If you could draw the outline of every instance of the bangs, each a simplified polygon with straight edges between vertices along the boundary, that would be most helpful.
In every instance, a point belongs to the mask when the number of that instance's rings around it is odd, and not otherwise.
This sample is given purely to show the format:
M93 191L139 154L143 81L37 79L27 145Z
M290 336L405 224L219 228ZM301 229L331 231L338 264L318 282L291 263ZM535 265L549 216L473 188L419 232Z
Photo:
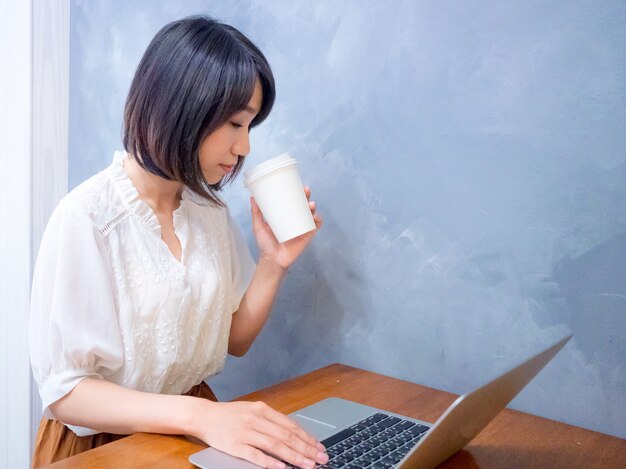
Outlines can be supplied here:
M222 125L235 114L245 109L252 97L258 74L254 62L237 48L224 65L215 82L211 74L207 74L201 86L205 88L210 96L209 105L205 112L203 120L203 129L200 140Z

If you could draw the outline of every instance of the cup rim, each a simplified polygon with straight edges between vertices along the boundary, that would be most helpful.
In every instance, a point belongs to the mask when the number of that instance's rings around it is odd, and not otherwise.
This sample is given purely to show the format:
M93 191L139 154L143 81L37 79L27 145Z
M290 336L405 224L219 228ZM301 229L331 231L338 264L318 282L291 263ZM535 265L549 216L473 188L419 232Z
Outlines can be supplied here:
M246 186L263 176L264 176L278 169L292 165L297 164L297 161L287 153L284 153L280 155L265 161L249 169L244 172L244 183Z

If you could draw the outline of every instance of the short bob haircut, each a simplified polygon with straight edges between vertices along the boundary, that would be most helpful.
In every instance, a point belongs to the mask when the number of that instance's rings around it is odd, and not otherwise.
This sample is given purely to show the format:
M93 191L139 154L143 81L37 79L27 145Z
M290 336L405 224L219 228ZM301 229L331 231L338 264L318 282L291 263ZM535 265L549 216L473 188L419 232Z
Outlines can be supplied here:
M123 141L125 150L132 155L144 169L165 179L178 181L214 204L223 205L216 192L234 179L241 169L243 158L241 154L233 171L217 184L209 184L202 173L199 158L199 148L203 139L224 124L234 114L244 109L252 97L257 78L262 86L262 106L249 127L259 125L269 115L275 99L275 85L271 68L261 51L237 29L206 16L192 16L166 24L154 37L140 61L131 85L124 112Z

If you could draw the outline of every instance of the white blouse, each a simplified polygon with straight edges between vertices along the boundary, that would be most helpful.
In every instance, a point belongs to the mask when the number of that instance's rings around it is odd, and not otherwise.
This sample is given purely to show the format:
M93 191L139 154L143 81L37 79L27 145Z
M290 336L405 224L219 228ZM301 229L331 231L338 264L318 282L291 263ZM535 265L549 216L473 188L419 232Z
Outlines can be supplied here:
M135 390L166 394L182 394L198 383L222 370L225 362L232 313L237 310L256 267L243 238L225 207L216 207L188 189L184 188L180 206L173 214L174 227L182 248L181 262L177 260L161 237L160 224L150 207L138 197L138 193L123 167L126 152L116 152L111 166L83 183L66 196L52 214L41 243L33 278L30 320L30 354L34 377L38 384L45 416L53 419L49 406L68 393L85 377L103 379ZM68 425L79 436L95 434L96 430Z

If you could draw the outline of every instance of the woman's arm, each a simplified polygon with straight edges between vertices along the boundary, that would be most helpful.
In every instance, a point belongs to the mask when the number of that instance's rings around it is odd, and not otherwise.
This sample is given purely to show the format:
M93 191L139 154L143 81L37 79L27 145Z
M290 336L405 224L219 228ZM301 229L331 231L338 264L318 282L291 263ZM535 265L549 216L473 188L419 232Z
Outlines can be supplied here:
M278 460L283 460L300 467L313 468L315 461L322 464L328 461L323 446L305 432L299 425L263 403L257 402L215 402L198 397L153 394L131 390L104 380L85 378L71 392L50 406L50 410L56 418L65 423L117 434L130 434L136 432L145 432L171 434L183 434L193 436L218 449L264 467L281 468L286 467ZM277 459L265 453L275 455Z
M269 317L279 286L288 268L295 261L308 245L317 231L321 228L323 220L316 212L316 206L315 202L310 201L311 189L306 185L304 189L316 225L316 229L283 243L278 243L269 226L265 221L259 208L255 201L251 197L252 226L259 250L259 258L255 272L238 310L233 316L231 325L228 349L229 353L236 356L241 356L246 353Z
M251 281L238 310L233 316L231 325L228 349L229 354L240 357L246 353L252 344L267 320L271 311L277 292L286 270L279 266L260 260Z
M186 396L153 394L131 390L107 381L93 378L85 378L71 392L48 407L55 417L64 423L91 428L99 431L117 434L130 434L141 431L154 433L181 434L187 433L193 426L193 407L197 404Z

